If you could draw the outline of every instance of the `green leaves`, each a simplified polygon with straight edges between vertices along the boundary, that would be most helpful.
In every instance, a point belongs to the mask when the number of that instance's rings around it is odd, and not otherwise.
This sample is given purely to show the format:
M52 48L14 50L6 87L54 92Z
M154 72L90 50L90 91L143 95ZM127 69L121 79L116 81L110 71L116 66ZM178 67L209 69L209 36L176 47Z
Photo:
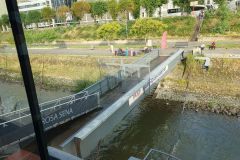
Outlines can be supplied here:
M142 6L146 9L148 16L152 16L156 9L166 3L167 3L167 0L140 0L140 2L141 6Z
M1 21L4 26L5 25L9 25L9 19L8 15L4 14L3 16L2 14Z
M90 13L91 11L91 15L95 20L97 16L98 17L102 18L104 14L108 11L107 4L106 2L100 0L95 2L90 3L91 7Z
M26 20L27 24L36 23L40 22L40 21L42 17L41 16L41 12L34 10L33 11L29 11L26 17Z
M160 21L159 20L155 20L146 18L144 19L140 19L136 20L135 24L132 26L131 33L136 36L142 38L146 38L160 36L167 27L167 26Z
M66 6L60 6L57 10L56 14L57 16L60 20L64 20L65 22L66 17L66 13L70 11L70 9Z
M90 5L88 2L82 1L77 2L73 3L71 10L72 10L73 14L77 19L82 20L83 17L85 13L89 13L90 11L91 6Z
M115 0L108 0L108 11L111 16L113 20L116 20L118 16L119 11L119 7L117 1Z
M105 40L114 40L112 39L117 38L118 34L119 33L121 29L121 25L119 23L115 22L110 22L112 23L108 23L101 26L99 28L97 31L98 37L99 37Z
M41 13L43 20L49 21L55 17L55 15L56 15L54 10L49 7L46 7L42 9L41 12Z

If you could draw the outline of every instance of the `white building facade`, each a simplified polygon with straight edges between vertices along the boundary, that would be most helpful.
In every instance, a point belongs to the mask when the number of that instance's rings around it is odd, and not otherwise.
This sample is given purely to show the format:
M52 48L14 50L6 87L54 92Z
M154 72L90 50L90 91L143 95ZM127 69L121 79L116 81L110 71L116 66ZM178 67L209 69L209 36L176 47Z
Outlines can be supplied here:
M152 16L152 17L157 18L162 17L177 16L181 16L181 12L179 7L174 5L172 0L168 0L168 3L166 4L164 4L160 7L156 9ZM145 8L141 7L140 10L140 18L145 18L150 16L147 13Z
M25 2L20 2L18 3L19 11L22 12L26 12L36 10L40 10L46 7L48 7L52 8L56 10L59 6L65 5L72 4L68 2L70 2L70 0L42 0L29 0ZM67 1L67 4L66 3Z

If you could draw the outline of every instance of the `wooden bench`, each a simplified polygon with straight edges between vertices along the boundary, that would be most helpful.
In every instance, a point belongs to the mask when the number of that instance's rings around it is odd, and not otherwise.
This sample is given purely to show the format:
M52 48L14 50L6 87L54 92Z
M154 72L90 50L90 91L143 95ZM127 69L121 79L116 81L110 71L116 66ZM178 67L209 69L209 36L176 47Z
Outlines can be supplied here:
M176 42L175 44L175 48L184 48L188 47L188 42Z

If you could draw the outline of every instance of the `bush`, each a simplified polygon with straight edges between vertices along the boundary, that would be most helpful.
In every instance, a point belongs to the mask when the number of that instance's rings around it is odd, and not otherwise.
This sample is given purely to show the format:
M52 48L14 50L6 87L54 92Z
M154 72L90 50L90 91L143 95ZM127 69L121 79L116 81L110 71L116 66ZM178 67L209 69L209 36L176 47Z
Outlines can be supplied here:
M117 22L110 22L112 23L108 23L103 25L98 28L97 33L98 37L103 39L106 40L111 40L116 39L119 34L119 33L121 30L121 25Z
M48 29L50 30L45 30L41 31L37 30L29 31L25 32L25 36L27 41L27 43L38 43L51 42L57 39L60 39L61 37L61 32L56 31L58 30Z
M168 34L172 36L182 36L186 37L191 36L194 31L194 27L196 23L196 22L195 18L188 16L184 16L186 17L175 17L165 18L162 20L164 24L166 24L168 26L167 29Z
M152 37L161 36L161 35L167 26L162 22L160 21L148 18L143 18L145 19L137 19L135 23L133 25L131 29L131 34L137 37L143 38L148 39L146 38Z

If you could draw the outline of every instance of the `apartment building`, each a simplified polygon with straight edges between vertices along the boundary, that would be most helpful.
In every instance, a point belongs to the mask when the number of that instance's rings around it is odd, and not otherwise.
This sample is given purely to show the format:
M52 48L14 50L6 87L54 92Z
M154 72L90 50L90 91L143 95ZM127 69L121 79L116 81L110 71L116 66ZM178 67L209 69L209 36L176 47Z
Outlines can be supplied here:
M7 10L5 1L4 0L0 0L0 17L5 14L7 14Z
M22 1L19 1L18 5L20 13L21 12L26 12L34 10L40 10L46 7L49 7L55 9L55 10L60 6L64 5L71 6L71 5L73 1L74 0L26 0Z

